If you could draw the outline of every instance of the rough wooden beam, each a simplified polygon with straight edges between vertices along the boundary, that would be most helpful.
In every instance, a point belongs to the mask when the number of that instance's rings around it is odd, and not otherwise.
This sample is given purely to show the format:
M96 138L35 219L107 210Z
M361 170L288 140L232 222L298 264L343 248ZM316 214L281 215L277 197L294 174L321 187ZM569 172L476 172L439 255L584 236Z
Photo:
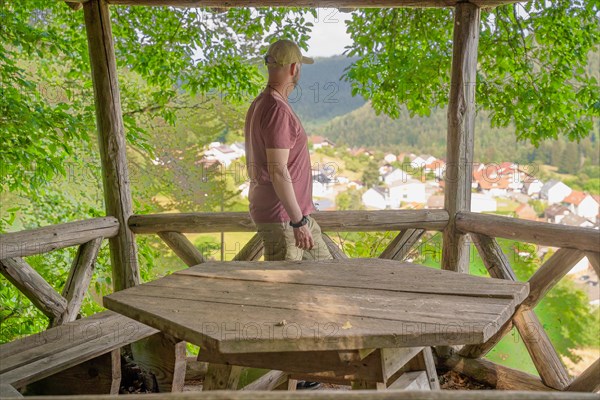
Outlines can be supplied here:
M516 281L516 277L505 254L503 252L496 240L488 236L479 234L471 234L471 237L491 277L501 279Z
M401 261L405 259L411 249L418 241L425 232L423 229L407 229L400 232L386 248L378 258L391 259Z
M255 234L233 259L233 261L254 261L260 259L264 251L264 245L261 237L257 234Z
M600 359L598 359L579 376L565 389L566 391L583 392L596 392L600 390Z
M113 289L117 291L139 284L140 280L137 258L137 247L134 236L127 222L132 213L132 202L129 184L130 180L126 155L126 146L112 32L108 5L105 0L90 0L84 4L84 16L87 35L95 102L97 127L102 168L102 174L105 205L107 215L113 216L119 221L120 227L117 235L109 240L113 278Z
M528 297L523 303L524 306L533 309L549 290L572 269L574 265L582 259L584 255L582 251L565 248L556 251L533 275L529 280L530 288L530 293Z
M359 210L361 211L324 211L311 214L319 224L323 231L360 231L398 231L409 228L419 228L429 230L443 230L448 221L448 213L444 210L392 210L370 211ZM256 232L256 227L247 212L212 212L210 213L168 213L130 216L128 223L132 231L137 234L150 234L162 231L175 231L183 233L238 232Z
M521 308L515 314L513 318L513 323L517 328L530 355L535 366L544 384L558 390L563 390L569 385L570 379L567 371L535 313L531 310Z
M573 227L551 223L526 220L503 216L470 212L459 212L456 217L456 228L465 233L478 233L494 237L508 238L517 241L559 247L573 248L585 251L598 252L600 248L600 231L591 228Z
M20 258L8 258L0 261L0 272L28 298L30 299L33 304L52 320L59 317L65 312L67 305L67 300L58 294L50 284L26 262Z
M561 390L565 388L569 382L568 374L546 333L534 312L522 306L514 313L513 322L523 339L527 349L544 383L548 386ZM472 234L473 239L481 255L485 265L492 277L516 281L516 278L508 261L497 242L488 236L479 234ZM506 326L499 331L507 333ZM551 282L553 278L548 280Z
M371 8L390 7L409 7L424 8L453 7L460 3L458 0L300 0L293 3L294 7L346 8L356 8L367 7ZM110 4L127 5L162 6L189 7L215 7L220 8L243 7L288 7L292 6L288 0L254 0L232 1L206 0L110 0ZM472 2L479 7L486 8L491 8L505 4L515 3L518 0L472 0Z
M415 371L404 373L394 382L387 388L389 389L417 390L431 390L428 380L426 371Z
M244 387L240 390L248 390L252 391L263 390L273 390L283 384L287 384L289 378L289 374L281 371L273 370L267 373Z
M456 371L464 374L478 381L486 383L499 390L553 391L554 390L543 383L540 378L522 371L503 366L484 359L473 359L461 357L453 354L450 358L442 360L445 366ZM466 393L471 391L459 391Z
M68 302L65 312L51 323L53 327L68 322L75 320L79 312L82 303L92 278L94 267L99 250L102 243L102 238L97 238L80 246L73 261L67 281L63 289L62 295Z
M158 236L172 249L174 253L190 267L205 262L205 260L202 254L189 240L186 236L178 232L170 231L158 232Z
M470 210L471 204L471 190L474 135L475 101L475 89L477 65L477 55L479 38L480 8L472 3L464 2L456 4L454 14L453 50L450 91L448 109L448 116L447 147L444 198L444 208L449 214L449 224L443 232L442 269L465 273L469 273L469 256L470 246L467 236L458 231L455 225L455 217L457 212Z
M322 235L323 239L327 246L334 259L347 259L348 257L340 248L327 234L323 233Z
M600 277L600 252L596 251L597 252L587 252L586 255L595 272L596 272L596 275Z
M15 257L24 257L37 254L41 254L71 246L83 244L97 238L105 237L108 238L113 237L119 232L119 223L117 219L113 217L103 217L49 226L12 233L0 234L0 259Z

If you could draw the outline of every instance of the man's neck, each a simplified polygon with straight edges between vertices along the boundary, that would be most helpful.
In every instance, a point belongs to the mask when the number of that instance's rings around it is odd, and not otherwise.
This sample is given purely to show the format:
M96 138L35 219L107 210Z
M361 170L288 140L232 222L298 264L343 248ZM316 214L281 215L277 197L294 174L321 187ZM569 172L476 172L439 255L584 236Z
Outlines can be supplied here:
M284 101L288 102L288 97L293 90L294 89L294 85L290 82L284 83L268 82L267 84L267 88L268 90L276 92L279 96L283 98Z

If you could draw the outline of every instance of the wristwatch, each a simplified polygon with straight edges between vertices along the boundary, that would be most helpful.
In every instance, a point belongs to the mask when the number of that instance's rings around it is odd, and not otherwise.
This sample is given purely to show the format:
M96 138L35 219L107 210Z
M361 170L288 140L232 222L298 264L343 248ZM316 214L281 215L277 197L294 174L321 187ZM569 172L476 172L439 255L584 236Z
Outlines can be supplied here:
M293 223L290 219L290 226L292 226L294 228L299 228L307 224L308 223L308 219L307 216L303 216L301 220L297 223Z

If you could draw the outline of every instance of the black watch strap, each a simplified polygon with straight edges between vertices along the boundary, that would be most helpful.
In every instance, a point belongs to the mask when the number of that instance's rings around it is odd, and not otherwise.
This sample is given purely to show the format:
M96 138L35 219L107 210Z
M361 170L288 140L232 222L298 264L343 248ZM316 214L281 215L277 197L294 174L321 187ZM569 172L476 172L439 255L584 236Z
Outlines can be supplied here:
M303 216L301 220L297 223L292 223L294 222L290 221L290 226L292 226L294 228L298 228L307 224L308 223L308 219L307 216Z

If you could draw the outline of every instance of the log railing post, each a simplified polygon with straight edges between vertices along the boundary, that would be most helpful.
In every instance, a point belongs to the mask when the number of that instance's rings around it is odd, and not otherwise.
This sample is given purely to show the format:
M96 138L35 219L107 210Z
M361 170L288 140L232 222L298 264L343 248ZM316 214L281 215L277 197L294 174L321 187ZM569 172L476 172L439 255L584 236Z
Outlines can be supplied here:
M458 211L470 210L474 133L476 68L479 36L480 10L477 5L466 2L456 3L454 12L453 52L451 76L451 84L448 109L448 117L446 169L444 197L445 197L444 208L449 212L449 223L443 233L442 269L468 273L469 269L469 254L470 248L467 236L458 232L455 227L454 219Z
M109 240L114 290L118 291L139 284L140 280L137 258L137 248L134 236L128 225L128 219L132 214L132 204L126 155L126 145L119 90L112 32L107 1L103 0L90 0L83 5L94 91L99 148L101 157L103 183L106 214L117 218L120 225L118 234Z

